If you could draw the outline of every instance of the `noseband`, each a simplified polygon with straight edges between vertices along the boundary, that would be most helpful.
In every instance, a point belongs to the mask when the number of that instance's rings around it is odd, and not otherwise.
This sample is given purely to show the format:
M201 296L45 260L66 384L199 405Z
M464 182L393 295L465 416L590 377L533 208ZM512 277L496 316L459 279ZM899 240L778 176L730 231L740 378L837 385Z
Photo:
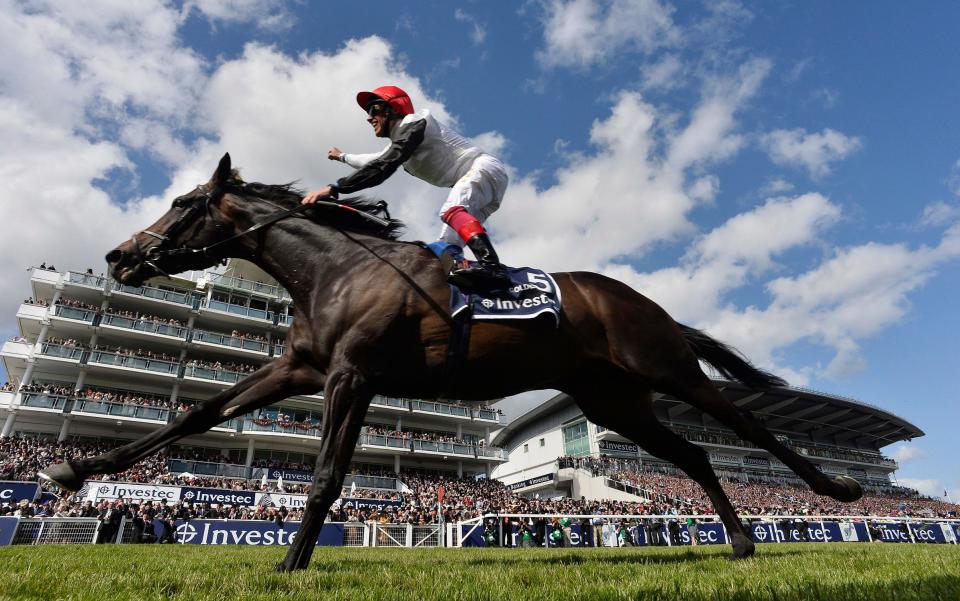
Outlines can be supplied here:
M325 206L349 211L384 228L390 227L390 216L385 202L380 201L377 208L386 215L386 220L351 206L331 201L317 201L313 204L301 204L289 209L285 209L261 198L261 201L281 209L281 211L269 217L264 221L254 225L240 233L201 248L188 248L182 244L173 248L164 248L172 244L174 239L194 221L202 208L209 218L212 214L212 203L221 198L228 191L220 184L205 192L202 203L194 202L163 234L148 230L138 232L159 239L159 243L143 252L135 234L131 239L137 255L145 263L164 276L171 277L168 273L159 267L156 262L163 258L199 254L219 260L226 259L210 256L209 251L219 246L227 244L296 214L305 212L315 206Z

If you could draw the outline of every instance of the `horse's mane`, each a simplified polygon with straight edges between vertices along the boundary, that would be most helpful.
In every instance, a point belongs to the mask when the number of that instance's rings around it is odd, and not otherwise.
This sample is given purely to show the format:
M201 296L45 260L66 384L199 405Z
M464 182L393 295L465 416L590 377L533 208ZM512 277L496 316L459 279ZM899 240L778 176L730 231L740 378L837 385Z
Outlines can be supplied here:
M333 226L345 230L371 235L389 240L397 240L405 226L400 220L386 217L385 204L367 196L356 196L336 199L337 203L355 210L349 210L335 207L317 206L306 216L315 222ZM296 182L274 185L252 182L243 182L234 169L234 180L228 183L231 192L242 196L257 198L288 208L293 208L299 205L304 195L304 191L296 186ZM383 227L359 215L355 211L372 214L387 220L390 224Z

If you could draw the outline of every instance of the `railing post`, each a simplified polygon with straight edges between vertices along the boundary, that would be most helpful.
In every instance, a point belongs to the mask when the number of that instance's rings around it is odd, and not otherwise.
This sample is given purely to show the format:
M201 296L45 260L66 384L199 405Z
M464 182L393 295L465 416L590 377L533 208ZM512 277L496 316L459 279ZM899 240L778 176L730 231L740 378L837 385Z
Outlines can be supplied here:
M413 524L407 524L405 536L405 542L404 546L408 548L413 546Z

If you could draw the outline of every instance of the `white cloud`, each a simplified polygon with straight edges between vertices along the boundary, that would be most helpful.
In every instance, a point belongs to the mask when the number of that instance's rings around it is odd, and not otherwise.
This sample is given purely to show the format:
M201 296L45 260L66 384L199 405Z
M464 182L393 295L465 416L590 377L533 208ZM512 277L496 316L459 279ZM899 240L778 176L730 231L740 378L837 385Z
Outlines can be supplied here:
M775 195L792 191L794 188L793 184L783 179L776 178L770 180L761 188L760 193L764 195Z
M629 51L648 53L658 48L671 46L679 41L680 35L672 20L672 9L656 0L548 0L545 6L544 23L544 47L536 53L539 61L545 67L571 67L586 68L605 60L614 54Z
M212 22L222 21L226 23L247 22L255 22L260 28L273 31L280 31L288 29L294 25L296 20L287 7L290 2L286 0L188 0L184 6L184 14L195 8Z
M480 45L485 41L487 33L486 31L486 27L477 20L474 16L459 8L457 8L454 13L454 17L458 21L466 23L471 26L470 38L475 45Z
M947 203L942 201L938 201L925 206L920 219L920 225L932 227L942 226L960 220L960 205Z
M856 137L848 136L828 128L819 133L807 133L804 129L776 130L762 136L762 143L774 164L805 168L812 177L818 178L829 174L831 163L844 159L861 147L861 141Z
M918 491L922 494L931 497L941 498L945 492L946 488L939 479L921 478L898 478L897 481L899 485L908 487ZM955 502L958 497L955 492L951 497Z
M960 160L957 160L952 166L951 170L946 182L948 187L953 194L960 197Z
M900 443L893 446L888 454L901 465L916 459L922 458L926 456L926 452L921 448L915 445L904 443Z
M675 55L669 54L657 62L643 66L642 71L642 86L644 90L655 91L653 90L666 91L679 86L681 82L681 77L684 67L682 61Z

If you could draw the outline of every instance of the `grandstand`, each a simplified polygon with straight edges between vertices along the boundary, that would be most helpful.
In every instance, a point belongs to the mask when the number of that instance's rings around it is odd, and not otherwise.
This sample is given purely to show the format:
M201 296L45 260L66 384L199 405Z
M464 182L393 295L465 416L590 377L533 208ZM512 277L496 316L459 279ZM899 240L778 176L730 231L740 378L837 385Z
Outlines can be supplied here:
M59 271L43 265L29 270L31 294L16 311L20 334L4 344L1 353L10 382L0 394L1 436L42 436L62 443L117 444L137 438L169 422L177 413L239 381L254 369L285 352L284 337L292 322L292 299L271 277L246 261L232 261L222 273L188 273L174 278L157 278L140 288L122 285L92 271ZM396 491L400 485L395 475L405 468L457 477L491 474L492 468L506 459L501 449L487 445L491 431L503 425L500 413L488 407L458 403L377 397L373 400L354 458L352 483L363 488ZM322 393L295 398L225 423L207 433L182 440L169 449L165 466L170 474L222 478L233 484L282 479L287 485L310 481L319 441L319 426L323 411Z
M736 406L753 412L783 442L811 460L829 475L848 475L860 481L866 492L903 494L891 479L897 463L880 451L889 444L922 436L924 432L904 419L867 403L809 390L788 387L759 393L734 382L716 381L718 388ZM609 496L631 500L644 497L642 491L632 490L628 483L611 479L612 473L571 469L556 462L558 456L620 459L634 466L637 472L670 473L673 468L615 432L589 422L570 397L561 393L516 418L496 434L492 444L507 449L510 460L495 468L493 476L525 495L586 497ZM734 432L695 408L667 395L655 395L654 406L658 418L681 436L705 449L720 479L733 482L787 485L801 483L786 466L766 451L740 439Z

